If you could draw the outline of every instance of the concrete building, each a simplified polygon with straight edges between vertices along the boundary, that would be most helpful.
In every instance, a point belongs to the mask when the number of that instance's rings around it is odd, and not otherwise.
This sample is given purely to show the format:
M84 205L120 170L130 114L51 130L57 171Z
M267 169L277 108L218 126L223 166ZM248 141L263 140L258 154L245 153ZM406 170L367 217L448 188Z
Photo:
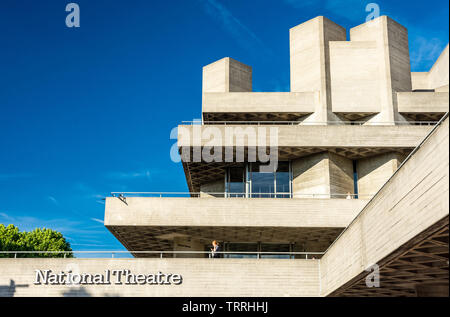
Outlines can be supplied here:
M290 29L291 92L252 92L252 68L231 58L225 58L203 67L202 121L178 126L178 146L190 194L175 198L163 193L118 193L106 199L105 226L137 259L85 260L72 260L81 271L101 272L107 269L125 267L140 270L169 270L183 275L182 285L159 288L135 285L82 286L71 295L88 295L196 296L448 296L448 168L449 50L448 45L428 73L411 73L407 29L391 19L384 16L352 28L348 41L345 29L324 17L318 17ZM33 268L45 265L61 271L68 259L44 260L38 264L32 260L0 259L0 282L11 294L11 287L3 277L18 275L14 285L27 283ZM60 295L69 290L64 286L49 288L38 294L39 285L13 289L15 295ZM222 247L221 259L208 259L211 240L218 240ZM373 287L368 286L367 277L375 271L380 273L380 283Z

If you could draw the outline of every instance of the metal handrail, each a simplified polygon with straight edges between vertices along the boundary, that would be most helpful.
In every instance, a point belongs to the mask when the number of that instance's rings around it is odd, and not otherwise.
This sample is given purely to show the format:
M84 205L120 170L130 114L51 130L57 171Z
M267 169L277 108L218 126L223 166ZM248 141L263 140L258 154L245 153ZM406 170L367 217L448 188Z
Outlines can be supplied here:
M274 125L272 124L281 125L353 125L376 126L406 125L424 125L428 126L432 125L436 125L439 121L394 121L378 122L356 121L329 121L319 122L285 121L200 121L202 120L197 121L182 121L182 125Z
M162 259L164 254L211 254L211 251L0 251L0 254L13 254L16 259L18 254L63 254L65 258L66 254L111 254L112 259L117 254L152 254L159 255ZM305 255L306 259L310 256L318 255L322 256L325 252L281 252L273 251L275 252L261 251L217 251L216 254L233 255L256 255L258 259L263 255L287 255L291 256L300 255Z
M168 196L171 197L200 197L202 194L216 196L223 196L223 198L236 198L237 195L239 199L240 198L259 198L257 196L272 196L268 198L274 198L278 196L285 197L287 196L291 198L329 198L338 197L355 199L363 197L368 198L366 199L373 197L373 195L365 194L333 194L313 193L309 194L281 193L283 192L275 193L240 193L218 192L111 192L111 197L138 197L151 196L163 198Z

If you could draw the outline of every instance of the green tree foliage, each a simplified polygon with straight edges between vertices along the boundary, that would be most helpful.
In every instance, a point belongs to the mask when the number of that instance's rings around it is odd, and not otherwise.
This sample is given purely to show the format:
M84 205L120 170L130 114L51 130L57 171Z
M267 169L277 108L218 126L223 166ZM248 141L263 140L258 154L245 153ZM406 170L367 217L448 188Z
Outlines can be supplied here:
M0 251L72 251L70 244L61 233L50 229L44 228L43 229L39 228L29 232L21 231L15 226L11 224L6 227L2 224L0 224ZM18 253L16 257L64 257L64 254L52 253L40 253L22 254ZM5 254L0 253L0 257L14 257L14 254ZM73 253L67 253L65 257L73 257Z

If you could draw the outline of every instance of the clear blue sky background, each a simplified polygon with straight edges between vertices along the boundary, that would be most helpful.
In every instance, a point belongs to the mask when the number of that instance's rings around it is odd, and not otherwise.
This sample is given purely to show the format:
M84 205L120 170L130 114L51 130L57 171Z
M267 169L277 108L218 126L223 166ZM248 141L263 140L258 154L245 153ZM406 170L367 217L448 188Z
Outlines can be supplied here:
M169 139L170 130L182 121L201 117L201 72L203 66L227 55L252 66L255 91L289 91L289 28L319 15L324 15L347 29L365 22L365 6L371 2L379 3L382 15L388 15L408 28L412 71L428 71L448 41L448 2L444 0L413 1L313 0L194 0L164 1L124 0L78 0L81 10L81 28L71 30L65 26L65 5L71 1L55 0L0 0L0 223L14 223L24 230L44 226L62 231L76 250L124 249L103 226L104 206L103 198L113 191L187 191L182 165L171 162L169 152L174 140Z

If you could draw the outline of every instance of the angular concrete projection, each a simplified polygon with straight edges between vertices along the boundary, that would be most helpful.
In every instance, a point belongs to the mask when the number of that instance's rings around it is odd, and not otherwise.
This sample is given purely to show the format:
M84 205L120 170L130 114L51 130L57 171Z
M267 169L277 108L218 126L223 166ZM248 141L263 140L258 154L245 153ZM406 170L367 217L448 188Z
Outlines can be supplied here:
M294 297L305 296L310 297L319 295L319 261L307 260L242 259L131 259L49 259L0 259L0 296L36 296L40 297L69 296L104 296L171 297L257 297L290 296ZM183 278L181 285L115 284L113 278L111 284L105 285L35 285L35 270L51 270L55 272L65 271L72 269L80 273L105 274L105 270L129 270L134 274L156 274L160 271L164 274L180 274ZM14 277L13 286L10 277Z
M350 44L336 43L330 43L332 92L333 100L333 111L342 113L357 112L360 106L362 112L380 112L367 121L372 122L386 122L405 121L403 117L398 114L396 92L411 91L411 77L407 30L402 26L385 15L376 19L350 29Z
M249 93L243 92L235 92L233 93L203 93L203 100L202 111L204 121L296 121L305 115L313 113L315 109L315 105L319 102L319 94L316 92L303 92L299 93L279 92L253 92Z
M381 112L380 79L380 68L378 56L378 46L376 41L371 41L367 42L361 41L344 42L330 42L330 69L331 83L332 111L350 120L356 120Z
M399 92L397 96L398 109L399 113L411 120L416 121L438 121L445 113L449 111L449 92Z
M292 163L293 177L293 195L302 195L303 197L311 195L311 198L317 197L340 198L345 198L348 193L354 194L353 167L353 161L336 154L328 152L315 154L294 160Z
M106 198L105 226L130 250L173 250L174 239L181 238L193 239L205 243L200 251L213 240L236 242L292 242L305 243L310 241L311 251L323 251L352 220L368 201L362 200L330 199L283 199L283 204L276 198L172 198L126 197L126 203L117 198Z
M443 51L438 59L433 66L430 71L426 72L414 72L410 75L412 75L412 89L420 91L421 90L433 90L436 92L449 92L449 47L448 43L446 47Z
M337 296L415 296L417 288L427 283L446 284L448 293L448 281L449 275L448 266L449 182L449 119L447 118L383 187L327 251L321 260L321 294ZM368 274L373 272L373 268L367 271L374 263L380 267L380 287L367 288L365 279Z
M407 156L394 152L386 153L368 158L364 158L357 161L358 193L362 197L370 197L376 194L377 192L394 173L399 167L406 157Z
M315 110L314 114L304 120L306 122L316 122L339 121L341 120L332 113L331 100L330 70L329 41L346 41L346 30L342 27L322 16L315 18L290 29L290 65L291 87L291 92L319 91L320 95L320 101Z
M226 57L204 67L203 68L203 76L202 87L203 93L210 92L248 92L252 91L252 68L231 58Z

